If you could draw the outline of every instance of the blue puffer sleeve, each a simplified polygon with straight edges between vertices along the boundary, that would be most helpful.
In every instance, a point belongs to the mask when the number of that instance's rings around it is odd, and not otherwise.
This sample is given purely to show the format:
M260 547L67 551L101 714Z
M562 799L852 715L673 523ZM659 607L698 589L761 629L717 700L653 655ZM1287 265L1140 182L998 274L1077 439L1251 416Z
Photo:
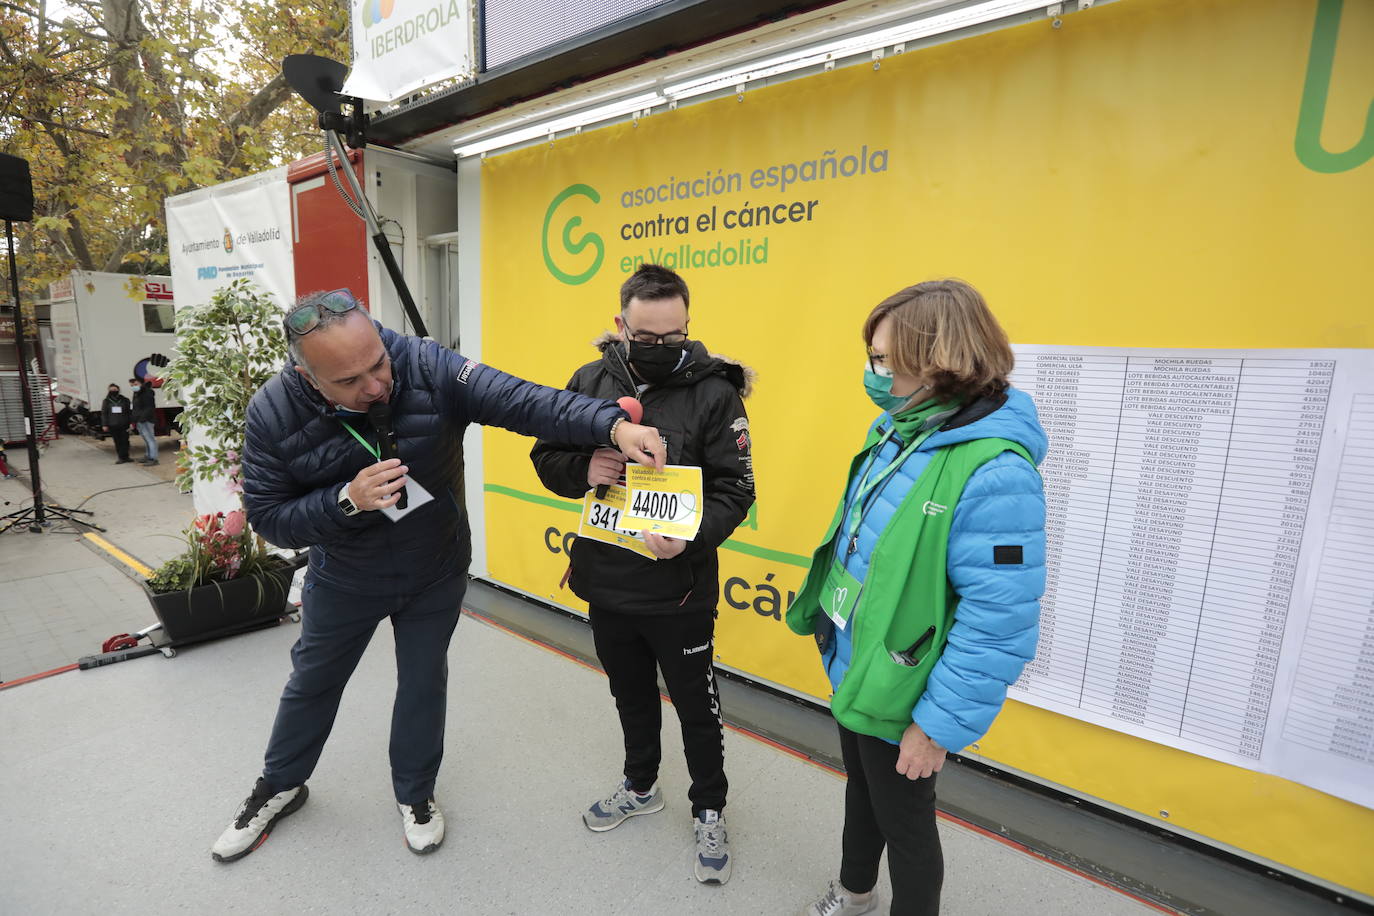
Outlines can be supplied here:
M300 548L333 543L354 536L361 529L379 523L383 516L377 512L363 512L351 517L345 515L337 503L338 491L347 479L323 488L311 489L301 486L292 475L287 458L281 452L281 430L287 428L285 417L291 409L279 381L275 379L254 395L248 410L244 447L241 457L243 501L249 523L257 533L270 543L282 548Z
M985 735L1005 701L1007 687L1016 681L1026 663L1034 658L1038 638L1039 602L1045 587L1045 503L1040 476L1023 457L1006 451L979 469L970 479L955 510L949 544L948 574L959 599L947 646L932 671L926 690L913 711L913 719L931 739L955 753ZM1020 563L1009 562L1020 547Z
M609 444L609 431L615 420L628 416L616 403L530 382L468 359L433 342L427 342L424 360L438 376L440 387L452 409L463 421L501 427L517 433L563 444L605 446Z

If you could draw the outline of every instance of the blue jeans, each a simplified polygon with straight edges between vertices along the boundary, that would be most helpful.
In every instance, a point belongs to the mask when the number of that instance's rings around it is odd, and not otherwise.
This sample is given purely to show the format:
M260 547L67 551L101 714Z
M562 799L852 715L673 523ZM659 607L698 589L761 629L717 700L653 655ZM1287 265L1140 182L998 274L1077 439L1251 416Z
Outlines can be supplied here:
M457 622L466 585L465 576L457 575L443 579L423 592L391 598L357 595L307 580L303 593L301 635L292 650L293 671L282 695L265 758L263 777L276 792L304 784L310 778L331 732L343 691L379 623L390 616L394 633L398 680L391 727L390 756L394 794L400 804L417 804L432 797L443 754L447 698L447 651Z
M150 460L157 460L158 456L158 447L154 433L154 423L150 421L141 421L137 423L137 428L145 443L146 457Z

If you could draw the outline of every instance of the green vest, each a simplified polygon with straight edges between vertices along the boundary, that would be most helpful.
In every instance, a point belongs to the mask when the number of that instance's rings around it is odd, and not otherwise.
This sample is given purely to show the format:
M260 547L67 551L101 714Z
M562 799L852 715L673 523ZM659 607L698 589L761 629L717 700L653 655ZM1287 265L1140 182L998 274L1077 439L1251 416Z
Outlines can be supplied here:
M898 741L912 721L911 716L933 668L943 652L958 600L947 574L948 544L955 508L970 477L979 467L1007 450L1023 456L1034 468L1035 462L1023 446L1009 440L990 437L939 447L880 535L872 553L862 593L850 619L852 650L849 667L830 704L835 720L853 732ZM822 545L815 551L808 575L785 617L788 627L800 635L814 635L821 610L820 593L834 559L834 543L844 509L844 493ZM888 651L905 651L933 626L935 630L914 667L894 662ZM850 467L849 482L881 437L876 427Z

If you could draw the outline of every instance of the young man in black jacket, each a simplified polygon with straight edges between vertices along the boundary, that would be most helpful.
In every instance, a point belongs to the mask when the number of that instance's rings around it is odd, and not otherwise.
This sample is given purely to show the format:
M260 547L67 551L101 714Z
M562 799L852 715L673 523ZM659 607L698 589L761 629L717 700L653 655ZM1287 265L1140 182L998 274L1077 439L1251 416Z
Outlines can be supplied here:
M701 467L705 501L700 530L692 542L646 533L643 538L652 558L596 540L578 538L571 555L571 588L588 604L597 655L606 671L622 724L625 747L624 779L610 796L593 804L582 816L588 828L597 832L613 829L630 816L653 813L665 807L659 785L661 709L655 669L661 670L680 722L692 785L689 792L697 841L694 873L702 883L721 884L730 878L731 864L722 810L726 802L722 723L712 666L714 623L719 593L717 547L743 522L754 500L751 446L743 399L749 392L753 374L737 363L710 354L701 343L688 338L689 290L678 274L657 265L644 265L621 287L621 310L615 321L618 332L596 341L602 357L578 369L567 387L572 391L603 398L637 397L644 407L644 423L656 427L664 437L667 464ZM566 498L582 498L591 488L620 481L626 459L610 449L591 449L540 440L530 455L545 487Z
M115 444L117 456L116 464L129 463L129 428L131 421L131 404L128 398L123 396L117 383L109 383L107 396L101 405L102 429L110 435Z
M133 392L132 409L132 419L145 444L145 457L139 462L146 465L155 465L159 463L159 450L155 435L156 415L155 396L153 387L145 380L137 379L129 380Z

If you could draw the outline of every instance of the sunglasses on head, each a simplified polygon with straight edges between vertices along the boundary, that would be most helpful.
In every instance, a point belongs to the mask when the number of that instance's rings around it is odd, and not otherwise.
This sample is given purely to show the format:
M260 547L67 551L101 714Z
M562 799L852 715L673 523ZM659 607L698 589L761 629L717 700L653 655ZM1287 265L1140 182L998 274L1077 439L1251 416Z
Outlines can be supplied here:
M288 313L284 320L287 329L296 336L304 335L317 328L321 323L323 310L339 315L359 307L359 303L347 288L341 288L326 293L314 301L300 306Z

